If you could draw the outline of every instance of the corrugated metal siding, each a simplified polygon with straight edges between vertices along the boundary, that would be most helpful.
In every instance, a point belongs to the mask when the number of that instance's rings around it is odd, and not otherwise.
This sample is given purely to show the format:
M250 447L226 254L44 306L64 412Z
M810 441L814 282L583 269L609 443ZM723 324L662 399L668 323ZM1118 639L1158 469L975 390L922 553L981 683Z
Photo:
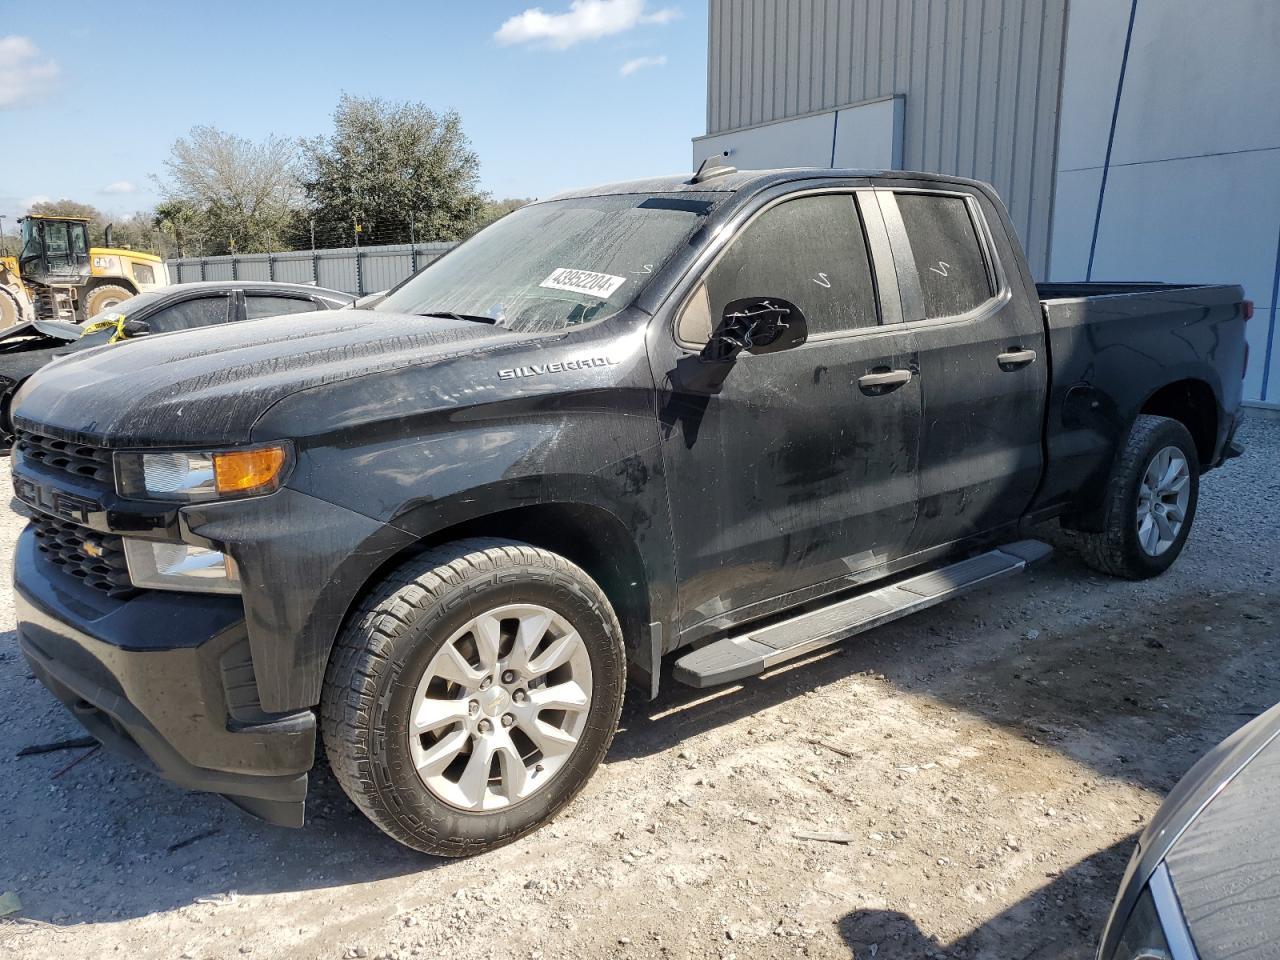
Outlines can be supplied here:
M1067 0L709 0L707 133L712 134L897 94L905 95L904 167L974 177L992 182L1007 202L1036 274L1043 276L1047 266L1063 45Z

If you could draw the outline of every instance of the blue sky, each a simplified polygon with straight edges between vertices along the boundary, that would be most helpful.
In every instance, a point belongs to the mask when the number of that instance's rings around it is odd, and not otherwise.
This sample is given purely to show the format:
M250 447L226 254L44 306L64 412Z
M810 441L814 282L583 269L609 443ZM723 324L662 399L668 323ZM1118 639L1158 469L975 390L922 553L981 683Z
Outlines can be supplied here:
M12 218L33 198L74 198L118 215L150 207L170 144L196 124L210 124L253 140L271 134L292 137L326 133L340 92L422 102L437 110L458 109L481 162L481 187L497 196L547 196L561 189L621 178L687 170L691 164L691 138L705 132L706 0L367 0L362 4L324 0L225 0L216 4L132 0L110 3L63 0L50 17L41 3L7 4L0 26L0 143L5 144L0 213Z

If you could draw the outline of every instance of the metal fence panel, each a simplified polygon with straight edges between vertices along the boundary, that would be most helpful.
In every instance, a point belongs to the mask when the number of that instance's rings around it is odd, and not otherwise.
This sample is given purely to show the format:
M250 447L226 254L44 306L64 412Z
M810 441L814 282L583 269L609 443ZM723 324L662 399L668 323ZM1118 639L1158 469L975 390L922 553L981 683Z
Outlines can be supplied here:
M360 295L387 289L419 270L455 246L451 241L426 243L329 249L325 250L177 259L168 261L170 277L174 283L187 283L202 280L272 280L299 283L315 283L322 287Z
M317 282L320 286L358 294L369 292L367 288L362 289L357 281L354 254L350 256L326 256L322 254L317 258L316 265Z
M276 255L274 266L274 279L278 281L308 284L314 282L313 265L310 253L301 254L292 253Z
M204 265L204 280L230 280L235 279L231 258L208 258Z

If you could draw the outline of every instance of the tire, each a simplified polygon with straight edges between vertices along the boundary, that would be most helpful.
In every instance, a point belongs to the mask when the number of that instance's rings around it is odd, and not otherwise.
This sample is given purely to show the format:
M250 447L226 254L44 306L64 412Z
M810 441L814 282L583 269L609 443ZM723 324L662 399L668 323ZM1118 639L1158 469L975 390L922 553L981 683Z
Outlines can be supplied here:
M81 318L82 322L91 319L99 313L116 305L136 295L125 287L115 284L100 284L90 289L80 300Z
M1163 417L1142 415L1137 418L1108 478L1100 532L1079 534L1084 560L1094 569L1113 576L1136 580L1157 576L1169 568L1182 551L1194 520L1198 500L1199 478L1199 457L1192 437L1183 423ZM1170 483L1177 491L1150 498L1144 495L1144 477L1158 473L1156 459L1162 456L1170 457L1171 468L1176 466L1179 454L1185 466L1184 480ZM1174 530L1172 518L1176 512L1183 517ZM1157 521L1159 515L1165 518L1169 529ZM1151 535L1154 527L1156 542L1153 549ZM1185 498L1180 501L1180 490L1185 490ZM1148 511L1149 503L1159 503Z
M617 727L625 685L625 656L620 625L606 596L584 571L561 556L528 545L504 540L470 539L436 548L400 566L378 585L349 619L336 644L327 669L321 704L322 738L330 765L343 790L370 820L398 842L422 852L446 856L471 856L514 841L552 819L577 795L603 759ZM520 636L532 637L527 667L512 681L507 670L521 667ZM438 712L449 719L413 733L411 723ZM561 656L567 661L539 679L535 670ZM480 641L491 630L493 653L487 659ZM477 686L476 673L494 681L486 688ZM453 755L453 762L441 770L439 756ZM531 625L513 637L515 623Z
M19 300L10 292L0 286L0 331L17 324L23 319L23 312Z

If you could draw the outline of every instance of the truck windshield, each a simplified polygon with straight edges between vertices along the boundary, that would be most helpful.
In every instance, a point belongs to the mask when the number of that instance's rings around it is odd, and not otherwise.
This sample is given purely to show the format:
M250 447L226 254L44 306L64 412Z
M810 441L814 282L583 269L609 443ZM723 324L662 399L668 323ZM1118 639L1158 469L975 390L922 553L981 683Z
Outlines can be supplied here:
M420 314L447 314L484 319L518 331L552 331L606 317L631 304L653 274L687 241L713 207L713 199L704 194L660 196L613 195L546 202L519 209L484 230L401 285L375 307L375 311Z

